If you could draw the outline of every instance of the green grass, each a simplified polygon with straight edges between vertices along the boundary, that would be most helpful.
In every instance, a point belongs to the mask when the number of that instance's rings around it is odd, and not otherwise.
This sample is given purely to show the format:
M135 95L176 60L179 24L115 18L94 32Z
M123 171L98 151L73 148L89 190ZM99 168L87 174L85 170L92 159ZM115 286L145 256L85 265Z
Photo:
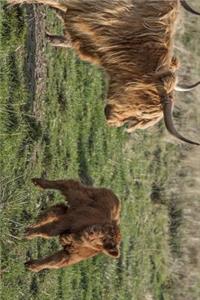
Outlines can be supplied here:
M154 299L165 300L172 299L172 277L171 273L172 257L170 245L170 219L169 212L171 192L170 187L171 179L175 178L178 170L174 166L179 158L180 146L166 141L162 125L144 132L138 132L130 136L121 129L113 129L106 126L103 110L104 106L104 77L100 70L81 61L70 51L52 49L49 45L45 52L48 76L46 90L43 96L35 99L40 105L40 119L34 112L33 107L30 103L31 95L27 85L26 68L26 56L27 50L25 44L27 30L24 10L12 10L8 12L0 11L0 31L1 35L0 56L1 67L0 106L1 186L1 262L2 271L1 300L22 299L45 299L122 300L146 300L149 293ZM54 271L45 271L38 274L34 274L25 270L24 263L30 255L35 258L43 256L55 251L59 247L56 240L46 241L41 240L25 241L23 235L25 227L34 220L40 210L62 199L59 194L51 192L41 192L31 185L31 177L44 176L51 179L68 178L78 178L86 183L112 188L122 201L121 227L123 239L121 247L121 256L119 260L113 260L102 255L68 268ZM154 204L160 201L160 196L166 205ZM51 14L49 20L54 20Z

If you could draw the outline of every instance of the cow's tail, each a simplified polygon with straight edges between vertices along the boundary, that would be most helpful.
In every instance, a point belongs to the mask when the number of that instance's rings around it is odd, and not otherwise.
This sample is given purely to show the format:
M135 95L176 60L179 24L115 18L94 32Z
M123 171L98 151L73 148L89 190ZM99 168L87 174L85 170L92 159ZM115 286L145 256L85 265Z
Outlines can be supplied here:
M62 11L62 12L66 12L67 10L67 6L63 3L59 2L55 0L7 0L8 7L9 6L11 6L25 4L40 4L48 6L51 8Z

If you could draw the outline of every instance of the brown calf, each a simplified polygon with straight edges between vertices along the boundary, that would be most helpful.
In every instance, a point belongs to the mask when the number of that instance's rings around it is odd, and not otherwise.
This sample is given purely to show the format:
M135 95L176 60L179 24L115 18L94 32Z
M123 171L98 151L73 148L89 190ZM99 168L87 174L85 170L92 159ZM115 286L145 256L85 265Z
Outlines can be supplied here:
M59 204L49 208L46 212L39 216L38 222L27 228L26 233L26 239L32 239L36 237L49 238L59 236L60 245L64 246L62 250L46 258L27 262L26 265L29 269L35 272L45 269L56 269L74 264L101 253L114 257L119 257L119 245L121 240L119 227L120 215L120 204L118 199L111 190L104 188L96 188L85 186L78 182L73 180L61 180L51 181L43 179L34 178L32 183L44 189L55 189L60 191L65 197L67 204Z

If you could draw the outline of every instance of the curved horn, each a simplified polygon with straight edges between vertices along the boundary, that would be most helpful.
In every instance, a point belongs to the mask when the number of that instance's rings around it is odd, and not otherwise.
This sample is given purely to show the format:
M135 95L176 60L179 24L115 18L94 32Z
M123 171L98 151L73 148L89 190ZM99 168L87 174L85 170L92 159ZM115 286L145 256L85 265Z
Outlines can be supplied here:
M186 11L193 13L191 14L200 15L200 12L195 11L194 9L190 7L188 3L184 0L180 0L181 5L183 6L185 10L188 10Z
M194 84L186 86L188 85L178 85L175 87L175 91L183 92L187 91L191 91L193 89L197 86L200 85L200 81L199 81Z
M173 105L171 97L167 96L164 100L162 104L163 106L163 112L165 125L170 134L171 134L180 140L181 140L188 143L196 145L200 145L199 143L191 141L191 140L185 138L180 134L179 134L174 126L172 117Z

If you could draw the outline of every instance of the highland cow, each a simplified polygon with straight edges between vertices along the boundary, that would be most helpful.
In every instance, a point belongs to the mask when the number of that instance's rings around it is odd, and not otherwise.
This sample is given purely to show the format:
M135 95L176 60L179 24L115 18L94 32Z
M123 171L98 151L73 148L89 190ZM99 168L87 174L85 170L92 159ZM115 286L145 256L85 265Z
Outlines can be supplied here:
M191 13L199 14L187 4L186 0L111 0L66 0L59 2L52 0L8 0L8 4L33 3L44 4L54 9L64 25L64 36L58 36L47 33L47 37L52 44L59 47L74 48L81 59L98 65L104 69L108 76L109 84L105 109L106 120L109 125L119 127L127 123L127 131L130 132L136 129L145 129L155 124L163 118L169 132L180 140L193 144L199 145L198 143L188 140L178 133L173 124L172 116L174 96L177 83L176 72L179 65L177 58L173 54L173 41L180 8L180 4ZM185 88L177 86L177 90L185 90ZM199 84L200 82L187 88L189 89Z
M119 229L120 213L120 203L118 199L111 190L104 188L97 188L85 186L78 182L73 180L61 180L51 181L43 179L35 178L32 180L35 185L45 189L55 189L60 191L65 197L67 201L67 205L63 203L51 207L39 217L37 222L26 229L26 239L32 239L36 237L49 238L58 236L63 249L52 255L43 259L33 260L26 262L27 268L32 271L38 272L44 269L56 269L74 264L93 256L102 253L115 258L119 257L119 246L121 238Z

